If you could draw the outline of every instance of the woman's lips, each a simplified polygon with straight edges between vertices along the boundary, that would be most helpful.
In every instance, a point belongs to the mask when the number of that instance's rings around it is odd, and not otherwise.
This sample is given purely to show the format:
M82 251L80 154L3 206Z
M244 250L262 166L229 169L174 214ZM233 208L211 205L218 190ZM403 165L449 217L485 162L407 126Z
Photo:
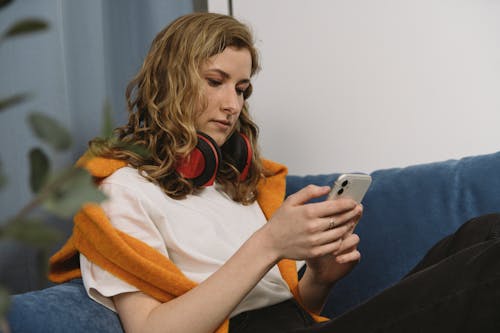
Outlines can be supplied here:
M213 120L212 122L219 128L223 129L227 129L230 128L231 124L229 121L223 120Z

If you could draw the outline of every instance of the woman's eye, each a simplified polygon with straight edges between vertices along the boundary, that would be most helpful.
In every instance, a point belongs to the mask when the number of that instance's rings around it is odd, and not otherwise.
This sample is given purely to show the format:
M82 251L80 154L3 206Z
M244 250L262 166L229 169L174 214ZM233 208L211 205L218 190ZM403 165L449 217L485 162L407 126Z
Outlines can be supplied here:
M238 95L244 95L247 91L249 89L249 85L244 85L242 86L238 86L236 87L236 91Z
M210 86L214 87L218 86L222 84L220 81L213 79L209 79L208 77L207 81L209 85Z

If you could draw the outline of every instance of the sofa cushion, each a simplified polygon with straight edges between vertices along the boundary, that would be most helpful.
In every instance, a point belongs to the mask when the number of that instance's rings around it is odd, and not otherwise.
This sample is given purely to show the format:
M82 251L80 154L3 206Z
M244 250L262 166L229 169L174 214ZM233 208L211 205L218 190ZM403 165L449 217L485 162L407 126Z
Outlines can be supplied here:
M46 286L46 280L39 270L42 252L34 248L22 243L8 239L2 239L0 242L0 285L8 289L10 293L18 293L41 288Z
M465 221L475 216L500 211L500 152L490 154L459 159L376 171L370 174L374 180L363 201L364 215L357 228L361 241L359 248L363 259L352 272L335 286L323 313L332 317L363 301L399 280L420 260L428 249L441 238L453 232ZM338 174L308 176L289 176L287 183L287 194L293 193L308 184L331 185Z
M95 332L119 333L123 332L120 321L115 313L89 298L86 293L81 279L76 279L69 282L41 290L21 294L13 296L7 318L12 333L20 333L25 332L38 333Z

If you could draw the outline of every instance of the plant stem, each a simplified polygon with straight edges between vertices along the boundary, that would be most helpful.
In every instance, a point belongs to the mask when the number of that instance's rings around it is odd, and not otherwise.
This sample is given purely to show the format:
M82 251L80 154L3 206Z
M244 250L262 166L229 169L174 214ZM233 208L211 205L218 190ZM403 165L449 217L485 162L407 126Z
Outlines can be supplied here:
M55 190L73 176L77 172L77 168L72 167L71 169L63 171L62 174L57 177L51 182L45 186L43 188L34 198L30 201L11 219L9 219L8 223L23 219L27 215L34 209L38 206Z

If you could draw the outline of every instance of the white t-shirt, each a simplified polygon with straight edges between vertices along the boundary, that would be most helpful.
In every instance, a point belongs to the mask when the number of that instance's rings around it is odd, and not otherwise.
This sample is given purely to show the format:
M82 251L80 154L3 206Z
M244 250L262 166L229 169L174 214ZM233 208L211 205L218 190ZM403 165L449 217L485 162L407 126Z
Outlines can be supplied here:
M199 283L203 281L225 263L256 230L267 222L257 201L249 206L245 206L230 199L217 185L205 188L198 195L189 195L186 199L176 200L165 195L160 188L141 176L135 168L125 167L118 170L102 182L101 188L108 196L102 207L112 224L118 229L146 243L173 261L188 278ZM116 277L88 260L85 256L79 255L83 282L89 296L110 309L116 311L111 297L121 293L138 291L137 288ZM275 265L243 300L230 316L246 311L278 303L292 297L290 290L280 274L278 269Z

